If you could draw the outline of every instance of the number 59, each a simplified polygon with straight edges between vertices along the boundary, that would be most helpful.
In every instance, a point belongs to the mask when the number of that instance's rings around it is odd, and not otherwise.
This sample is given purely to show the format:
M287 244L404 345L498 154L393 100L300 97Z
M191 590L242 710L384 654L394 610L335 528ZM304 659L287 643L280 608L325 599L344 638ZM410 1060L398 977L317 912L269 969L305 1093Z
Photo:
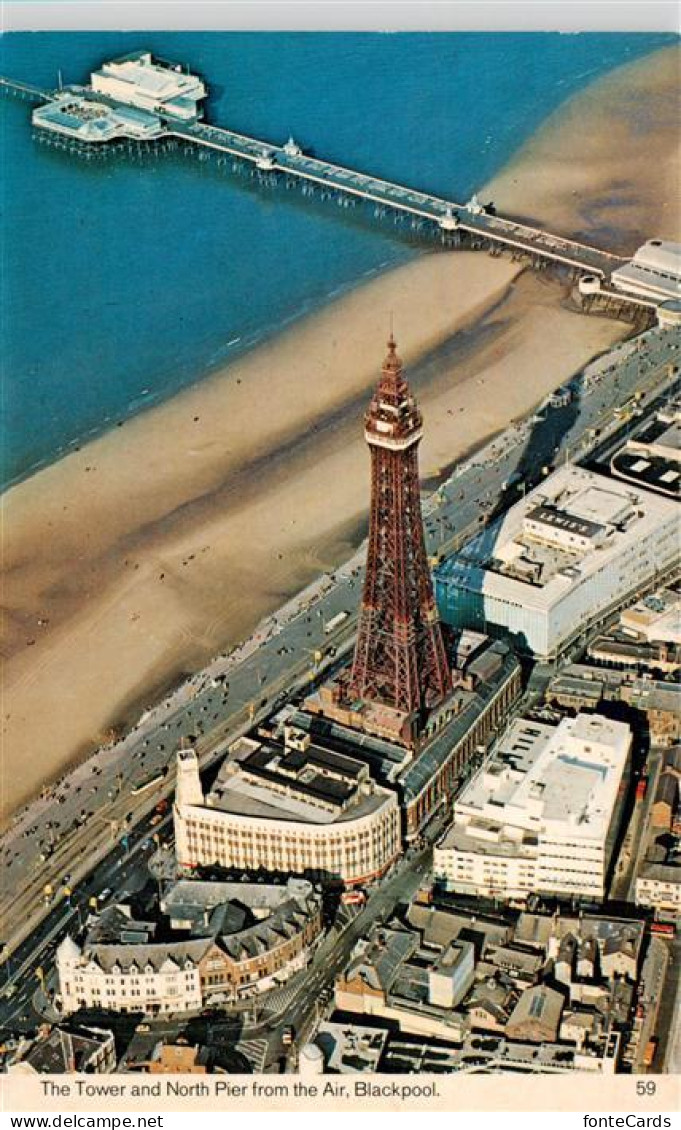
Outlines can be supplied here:
M641 1096L646 1095L654 1095L656 1092L656 1083L652 1080L639 1080L636 1084L636 1093Z

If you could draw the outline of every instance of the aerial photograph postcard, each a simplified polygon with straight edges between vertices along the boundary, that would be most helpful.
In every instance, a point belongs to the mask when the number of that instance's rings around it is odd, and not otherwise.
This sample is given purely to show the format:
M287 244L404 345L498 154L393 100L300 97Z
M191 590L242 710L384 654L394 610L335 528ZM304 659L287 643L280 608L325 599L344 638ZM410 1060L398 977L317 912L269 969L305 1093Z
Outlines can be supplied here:
M679 36L670 32L173 30L7 31L0 40L3 666L0 855L0 1081L10 1109L161 1107L167 1099L232 1110L314 1099L318 1111L374 1101L388 1109L437 1108L496 1076L500 1088L548 1080L568 1105L610 1080L626 1109L654 1110L681 1067L678 918L681 907L681 597L679 559L681 268Z

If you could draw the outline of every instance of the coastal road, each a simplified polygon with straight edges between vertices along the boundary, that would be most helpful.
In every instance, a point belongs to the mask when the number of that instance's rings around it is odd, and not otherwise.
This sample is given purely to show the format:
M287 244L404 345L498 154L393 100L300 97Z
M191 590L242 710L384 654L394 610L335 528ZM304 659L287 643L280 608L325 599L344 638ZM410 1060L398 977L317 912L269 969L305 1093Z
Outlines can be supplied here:
M0 901L4 924L0 935L12 950L38 923L58 900L117 845L124 846L141 820L148 820L157 801L172 794L174 755L181 742L196 744L204 767L221 757L228 742L284 699L297 680L300 687L338 659L331 651L350 646L361 591L363 550L348 563L313 584L287 606L260 624L253 636L234 652L220 656L207 670L185 680L166 700L146 712L128 736L98 751L20 813L1 840L0 861L7 878ZM429 554L437 557L449 552L498 510L564 457L584 457L602 440L607 432L621 427L613 409L643 387L654 396L669 379L667 366L678 358L679 335L655 330L620 345L573 380L570 405L544 408L530 419L511 427L455 469L451 477L423 504ZM340 611L349 613L344 622L329 633L325 626ZM523 482L508 486L513 476L520 476Z
M40 982L39 972L41 968L46 976L53 965L56 949L67 933L76 934L83 928L91 911L90 900L98 892L115 889L120 898L142 887L149 880L148 860L155 847L151 835L160 829L166 835L170 829L170 817L152 831L148 820L142 823L125 850L120 844L94 869L85 882L76 886L69 900L63 900L49 910L29 937L20 944L4 964L3 980L0 986L0 1030L3 1034L34 1031L45 1018L35 1010L33 999ZM111 894L100 905L110 900Z

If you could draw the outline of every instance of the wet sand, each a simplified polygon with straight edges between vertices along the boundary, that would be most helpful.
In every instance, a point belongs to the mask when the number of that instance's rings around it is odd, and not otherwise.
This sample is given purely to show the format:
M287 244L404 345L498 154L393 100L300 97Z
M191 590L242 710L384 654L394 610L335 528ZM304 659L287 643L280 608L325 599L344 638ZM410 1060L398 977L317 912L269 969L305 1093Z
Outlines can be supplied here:
M508 165L481 190L481 199L493 198L500 213L514 215L563 234L583 239L621 255L630 255L648 238L681 240L681 134L678 127L681 49L673 45L611 72L569 100L551 116Z
M5 816L101 741L110 726L127 722L180 672L196 669L217 652L248 634L260 618L322 571L344 560L363 536L369 490L368 459L362 435L362 417L384 353L391 311L401 351L424 412L426 429L421 458L422 475L431 477L515 418L528 412L547 392L628 331L624 324L580 315L564 307L561 286L519 271L519 265L473 253L433 253L360 287L231 366L14 487L4 496L5 693L3 707L3 811ZM607 191L621 156L595 101L591 109L603 128L599 153L572 217L577 224L588 199L600 200ZM643 218L655 205L655 184L642 179L637 205ZM553 132L553 151L572 153L568 125ZM638 70L638 84L656 80L656 64ZM570 196L559 207L568 226ZM663 155L663 137L655 135L658 156ZM538 202L549 201L549 184Z

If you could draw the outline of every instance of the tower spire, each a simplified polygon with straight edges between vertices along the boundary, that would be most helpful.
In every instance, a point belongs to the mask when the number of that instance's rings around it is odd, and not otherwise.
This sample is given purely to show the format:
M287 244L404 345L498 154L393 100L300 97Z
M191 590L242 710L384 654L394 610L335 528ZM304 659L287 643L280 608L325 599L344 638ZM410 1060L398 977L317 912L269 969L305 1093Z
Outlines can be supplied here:
M414 733L427 710L438 704L451 689L451 677L428 568L420 504L417 450L422 434L422 417L404 374L391 327L387 356L365 419L365 438L371 451L371 498L369 540L365 583L349 690L357 698L386 705L408 717L407 729Z

